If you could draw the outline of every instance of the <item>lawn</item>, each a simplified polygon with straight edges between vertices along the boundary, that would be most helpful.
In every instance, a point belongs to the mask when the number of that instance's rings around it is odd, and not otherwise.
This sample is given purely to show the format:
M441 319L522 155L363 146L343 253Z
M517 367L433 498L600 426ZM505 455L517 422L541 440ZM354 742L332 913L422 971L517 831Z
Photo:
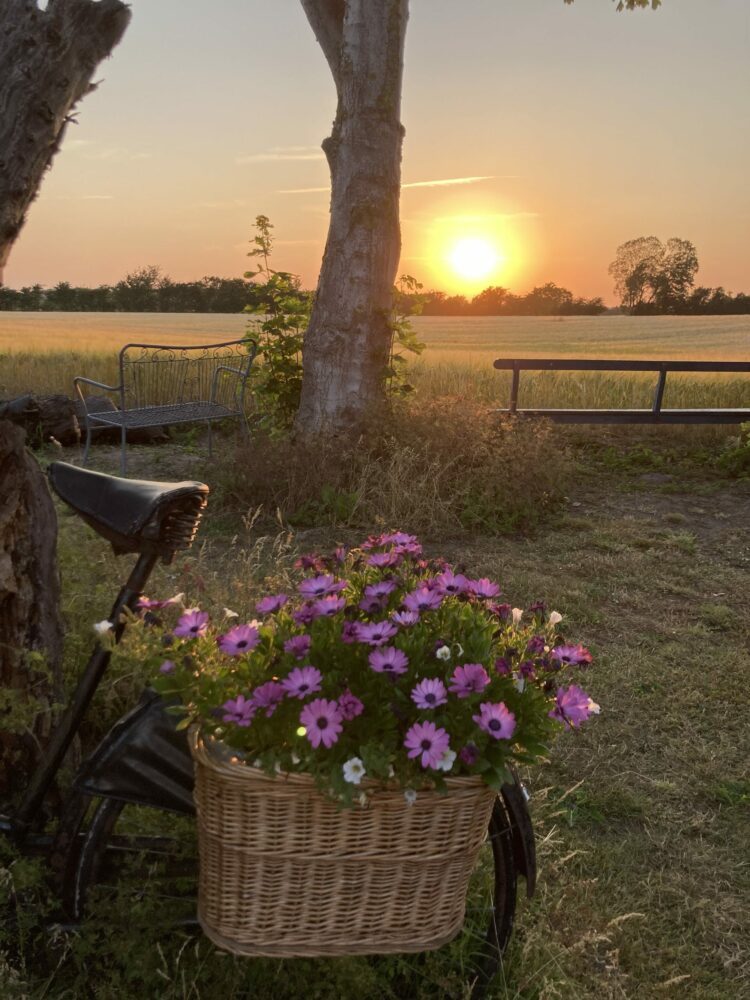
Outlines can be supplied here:
M720 433L658 431L566 431L560 447L572 448L575 470L563 504L530 534L499 537L466 532L424 539L429 552L460 561L472 575L499 578L508 601L522 607L541 597L564 614L569 636L590 646L596 657L584 684L602 708L601 714L578 733L560 736L547 763L528 773L540 864L538 894L521 906L506 963L491 995L498 1000L684 1000L738 1000L750 996L748 823L750 816L749 674L750 483L721 478L707 457L722 443ZM24 945L12 951L6 934L0 973L0 996L33 1000L251 997L394 998L460 997L466 993L458 950L447 948L424 958L261 961L225 957L206 942L165 930L158 904L124 886L122 897L75 932L57 931L54 950L41 960L32 901L22 915ZM253 514L216 497L194 551L159 572L153 593L185 592L201 604L249 608L265 574L282 572L294 554L360 538L367 530L325 526L259 536ZM68 627L68 677L74 677L91 638L91 624L105 616L122 567L83 524L61 510L60 552ZM133 449L133 475L215 479L202 450L183 438L180 447ZM87 745L130 703L143 678L115 669L83 736ZM105 471L116 469L115 450L100 447L94 461ZM22 867L9 867L8 879L33 881L34 875Z

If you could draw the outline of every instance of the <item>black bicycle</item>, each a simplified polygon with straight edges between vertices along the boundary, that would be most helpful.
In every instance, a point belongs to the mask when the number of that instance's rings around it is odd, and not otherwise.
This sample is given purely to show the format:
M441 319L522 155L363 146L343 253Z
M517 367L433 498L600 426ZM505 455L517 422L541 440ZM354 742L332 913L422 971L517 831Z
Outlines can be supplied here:
M175 718L157 693L146 688L137 705L116 723L78 771L63 804L54 834L46 835L44 803L110 661L111 650L97 643L17 810L0 818L0 830L25 852L46 854L56 879L64 912L73 923L83 918L89 891L103 879L117 879L119 859L175 858L173 839L118 829L118 822L127 804L193 817L193 767L184 732L175 729ZM115 642L119 641L158 560L170 563L177 552L192 546L210 489L201 482L167 483L127 480L56 462L48 468L52 489L120 554L137 554L136 561L110 612ZM536 870L535 845L526 792L515 771L512 782L505 784L496 800L468 898L464 933L469 935L474 998L480 998L495 975L512 932L519 874L525 877L528 897L534 893Z

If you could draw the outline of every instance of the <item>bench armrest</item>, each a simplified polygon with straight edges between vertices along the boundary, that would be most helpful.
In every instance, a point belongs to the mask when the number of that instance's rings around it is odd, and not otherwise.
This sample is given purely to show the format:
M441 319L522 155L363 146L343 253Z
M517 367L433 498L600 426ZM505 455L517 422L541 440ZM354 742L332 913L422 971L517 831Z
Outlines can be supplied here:
M84 384L111 392L121 392L123 385L112 386L81 376L75 376L73 382L78 395L84 406L84 409L88 412L86 404L86 397L80 388L80 384Z
M219 377L221 371L238 376L242 382L243 398L244 396L244 388L250 376L250 365L245 372L244 370L222 365L215 369L212 381L210 401L215 403Z

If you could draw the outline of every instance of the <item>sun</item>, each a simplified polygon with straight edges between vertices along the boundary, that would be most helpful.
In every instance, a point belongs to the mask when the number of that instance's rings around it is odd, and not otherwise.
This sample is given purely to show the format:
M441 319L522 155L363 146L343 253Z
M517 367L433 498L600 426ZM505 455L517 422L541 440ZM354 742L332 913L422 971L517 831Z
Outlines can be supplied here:
M471 281L484 278L494 270L500 261L500 257L495 247L488 239L476 238L462 238L454 244L448 254L448 259L455 273L463 278Z

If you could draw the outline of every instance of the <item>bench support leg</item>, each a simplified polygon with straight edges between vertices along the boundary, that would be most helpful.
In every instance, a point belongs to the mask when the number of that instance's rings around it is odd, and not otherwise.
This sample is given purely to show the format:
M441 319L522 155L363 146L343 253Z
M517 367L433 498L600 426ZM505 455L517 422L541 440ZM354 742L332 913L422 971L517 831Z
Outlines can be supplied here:
M124 477L127 471L126 450L127 434L124 424L121 429L121 448L120 465L121 475Z
M87 416L86 419L86 438L82 460L82 466L86 468L91 441L91 424Z

